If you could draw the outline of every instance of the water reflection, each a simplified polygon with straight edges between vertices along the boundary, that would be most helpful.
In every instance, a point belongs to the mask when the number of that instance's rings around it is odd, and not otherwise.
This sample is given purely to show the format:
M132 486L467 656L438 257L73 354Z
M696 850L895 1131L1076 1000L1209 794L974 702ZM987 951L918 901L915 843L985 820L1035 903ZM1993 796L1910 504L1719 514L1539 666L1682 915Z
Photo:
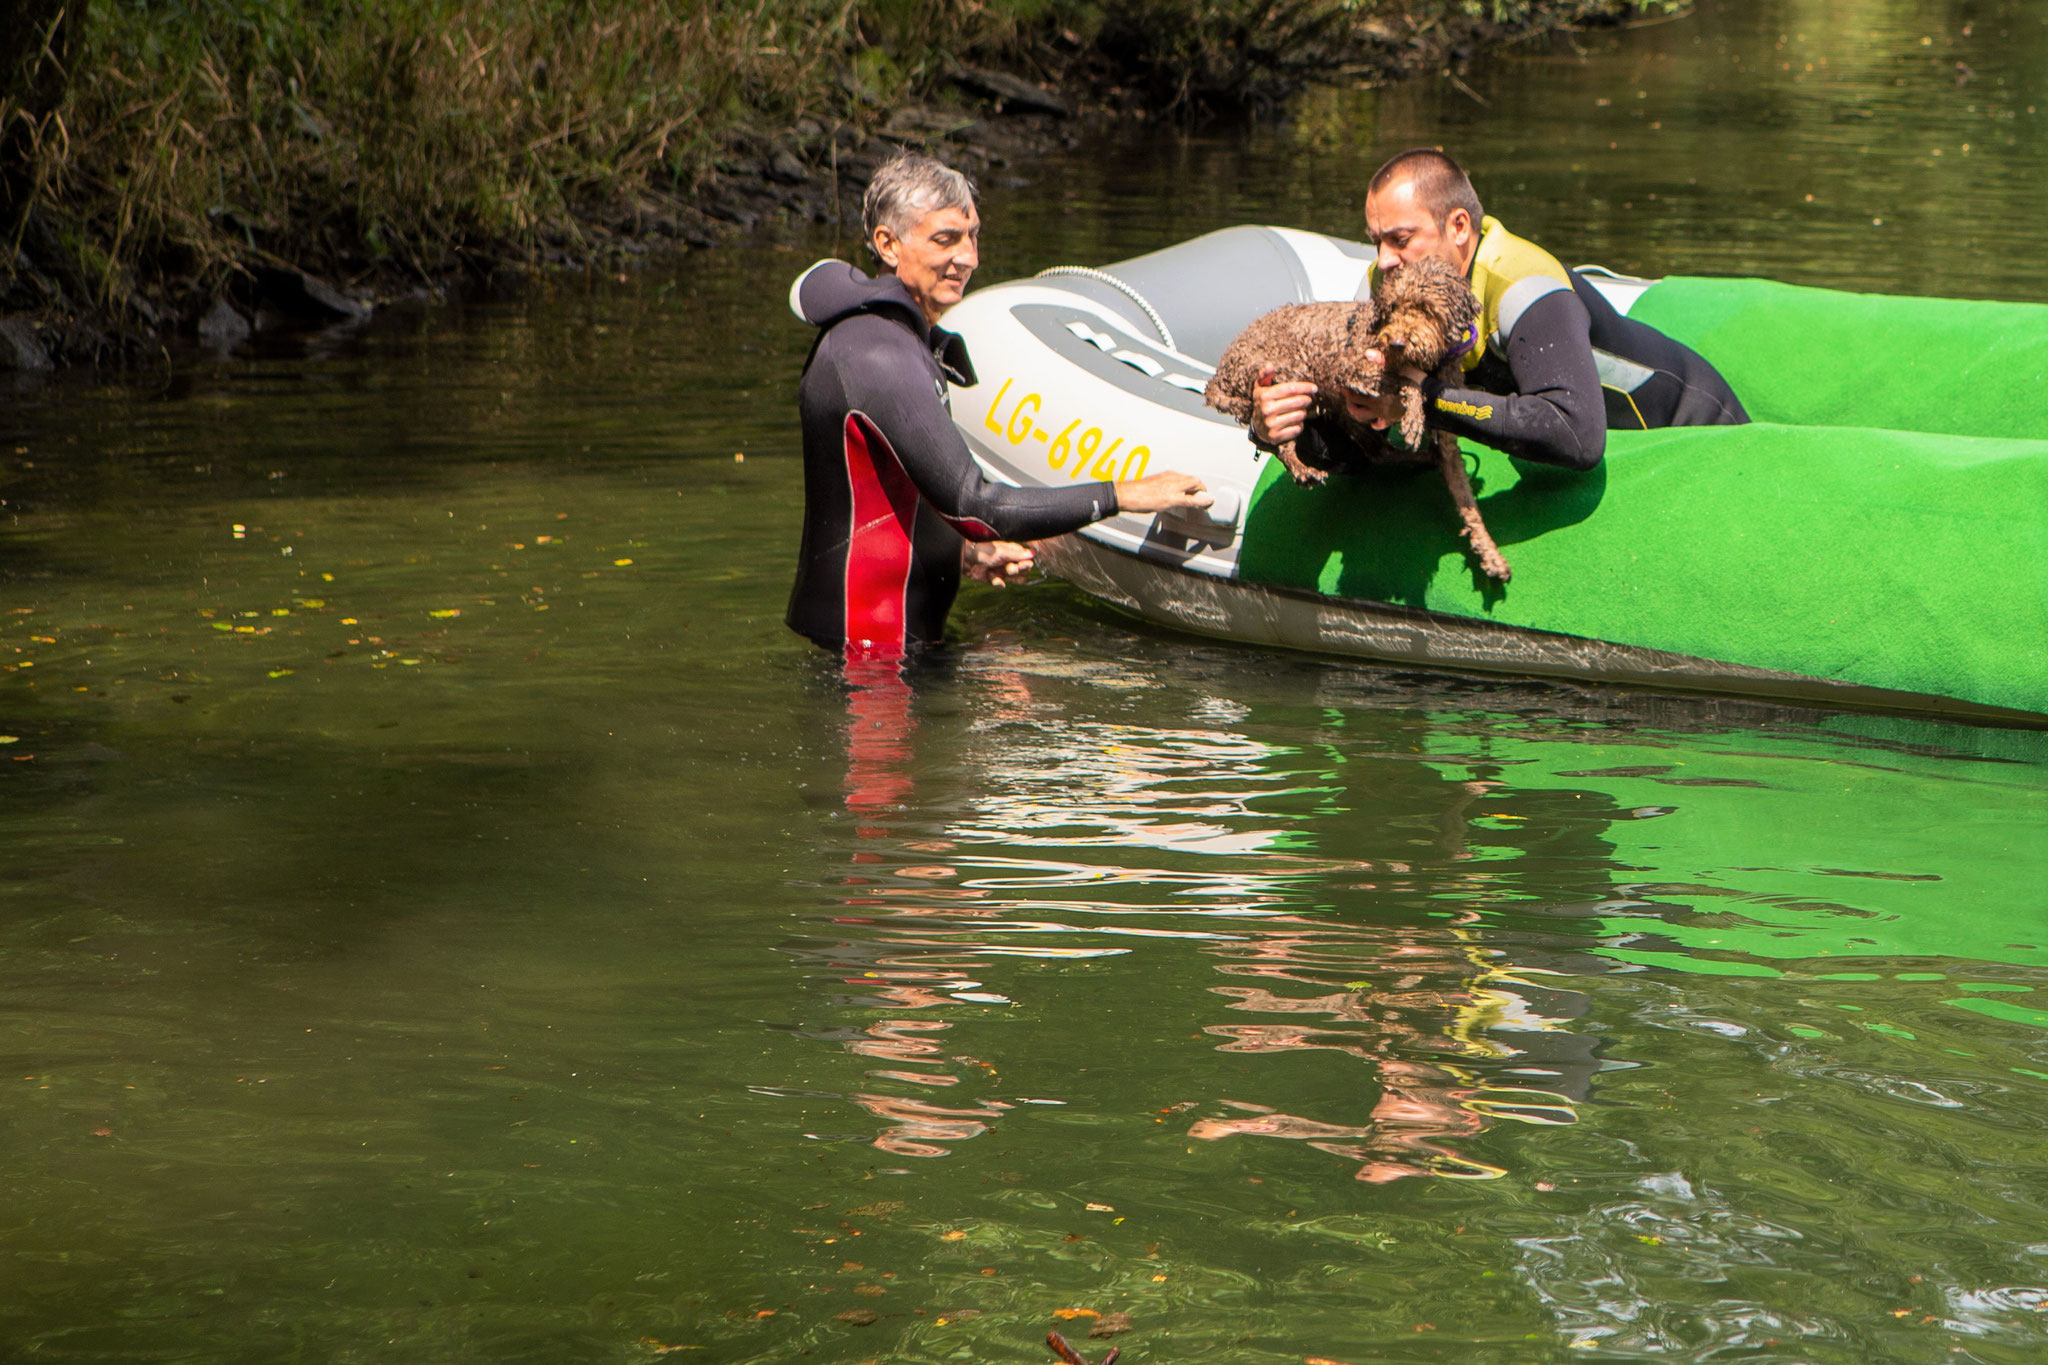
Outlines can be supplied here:
M1483 770L1452 779L1423 762L1396 762L1398 792L1349 775L1340 725L1318 755L1256 739L1241 705L1198 694L1186 726L1128 724L1073 715L1060 698L1076 684L1116 694L1160 688L1144 670L1001 647L908 679L892 665L849 664L844 672L845 814L854 821L854 844L827 843L820 855L852 864L830 886L826 931L788 950L832 991L834 1025L808 1033L876 1066L841 1097L886 1124L870 1144L896 1156L945 1156L1021 1104L1066 1105L1058 1096L1003 1094L1004 1058L973 1055L955 1033L995 1027L1003 1010L1052 1015L1128 991L1150 993L1153 1013L1196 1017L1188 1035L1231 1057L1326 1054L1366 1065L1363 1080L1332 1078L1283 1106L1233 1067L1211 1066L1212 1094L1167 1110L1193 1140L1276 1137L1354 1162L1356 1179L1377 1185L1413 1176L1492 1179L1506 1170L1468 1147L1498 1122L1568 1126L1602 1066L1594 1041L1569 1027L1587 1008L1583 995L1545 983L1545 961L1579 942L1500 935L1478 908L1496 885L1499 850L1472 847L1475 810L1503 785ZM932 742L958 745L966 789L920 800L910 773L944 772L943 755L921 751L920 706L970 707ZM1180 1042L1162 1054L1123 1058L1131 1069L1186 1075ZM1401 856L1349 856L1340 850L1359 841L1401 846ZM1094 973L1079 993L1065 979L1085 963Z
M1476 915L1467 913L1447 928L1358 930L1316 928L1291 936L1273 935L1219 971L1335 989L1324 995L1297 995L1264 987L1216 986L1212 992L1235 1000L1232 1009L1284 1017L1284 1022L1210 1025L1206 1032L1228 1039L1219 1050L1249 1054L1328 1049L1370 1065L1380 1091L1363 1126L1334 1125L1240 1101L1225 1101L1252 1116L1198 1121L1190 1135L1212 1140L1241 1134L1285 1138L1361 1162L1356 1178L1378 1184L1420 1174L1489 1179L1506 1173L1503 1168L1463 1156L1445 1142L1479 1133L1496 1117L1549 1126L1576 1122L1573 1100L1585 1098L1596 1063L1587 1040L1563 1032L1564 1019L1544 1014L1530 1000L1536 989L1497 964L1502 950L1484 948Z

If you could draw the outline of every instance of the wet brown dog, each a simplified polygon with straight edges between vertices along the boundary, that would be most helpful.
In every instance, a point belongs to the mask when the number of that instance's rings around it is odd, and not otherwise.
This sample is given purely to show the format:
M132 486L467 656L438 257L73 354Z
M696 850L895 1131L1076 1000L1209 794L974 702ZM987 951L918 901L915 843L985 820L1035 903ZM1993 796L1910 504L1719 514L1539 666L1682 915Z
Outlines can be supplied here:
M1380 277L1370 303L1288 305L1257 318L1230 344L1204 394L1210 406L1250 425L1253 389L1266 365L1273 365L1278 382L1301 378L1318 385L1310 415L1335 419L1372 462L1397 463L1426 459L1424 397L1418 384L1403 373L1411 368L1450 384L1459 377L1459 361L1477 335L1478 304L1463 276L1446 264L1427 258ZM1484 573L1505 583L1512 574L1478 511L1456 437L1435 432L1435 456L1463 523L1463 532ZM1366 397L1380 397L1391 381L1401 398L1404 451L1393 446L1384 433L1351 418L1342 399L1345 389ZM1321 483L1328 475L1302 461L1290 442L1280 446L1280 458L1299 483Z
M1206 404L1249 426L1253 411L1253 390L1265 366L1272 365L1277 383L1305 381L1317 386L1309 416L1337 421L1362 448L1371 450L1377 442L1376 432L1349 417L1342 395L1347 388L1366 397L1379 393L1380 371L1369 359L1375 314L1372 303L1330 302L1284 305L1255 319L1235 338L1222 357L1204 393ZM1292 440L1278 445L1278 456L1298 483L1321 483L1328 473L1301 461Z

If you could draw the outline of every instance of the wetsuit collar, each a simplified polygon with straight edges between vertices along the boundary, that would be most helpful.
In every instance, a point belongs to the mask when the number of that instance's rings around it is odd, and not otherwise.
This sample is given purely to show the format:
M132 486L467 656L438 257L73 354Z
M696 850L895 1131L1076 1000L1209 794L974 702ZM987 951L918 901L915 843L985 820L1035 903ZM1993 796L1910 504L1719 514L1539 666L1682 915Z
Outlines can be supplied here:
M909 327L953 383L971 387L977 379L963 339L947 329L929 323L899 279L891 273L872 277L843 261L828 259L813 264L792 283L789 300L794 315L824 331L849 317L864 313L886 316Z
M933 355L950 382L965 387L973 387L978 381L964 339L957 334L937 325L929 328L929 341Z

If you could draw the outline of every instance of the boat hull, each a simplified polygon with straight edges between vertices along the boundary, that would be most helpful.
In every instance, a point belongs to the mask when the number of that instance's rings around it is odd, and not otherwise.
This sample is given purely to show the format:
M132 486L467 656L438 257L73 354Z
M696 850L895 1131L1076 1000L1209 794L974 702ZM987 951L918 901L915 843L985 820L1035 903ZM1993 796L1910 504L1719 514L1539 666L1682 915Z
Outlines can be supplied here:
M1907 711L2013 726L2048 729L2048 714L1976 704L1940 695L1893 690L1460 617L1284 587L1188 573L1180 567L1109 548L1078 534L1040 543L1040 566L1094 598L1153 624L1218 639L1321 656L1468 673L1540 677L1590 684L1744 696L1813 705Z

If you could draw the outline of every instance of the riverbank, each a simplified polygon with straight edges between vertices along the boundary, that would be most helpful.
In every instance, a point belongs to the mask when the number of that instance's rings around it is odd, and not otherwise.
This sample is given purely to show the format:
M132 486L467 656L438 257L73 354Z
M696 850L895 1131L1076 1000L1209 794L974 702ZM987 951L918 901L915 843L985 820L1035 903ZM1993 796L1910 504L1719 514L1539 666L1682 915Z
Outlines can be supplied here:
M1305 0L1277 6L1234 0L1005 0L889 5L810 0L784 5L708 0L678 10L625 8L597 21L571 0L498 0L459 8L430 1L336 12L310 3L102 6L28 0L29 18L0 53L0 223L12 245L0 283L0 369L140 358L193 338L230 348L257 332L353 323L386 299L539 268L616 260L666 246L698 249L777 217L857 219L857 192L872 168L898 145L930 146L967 169L986 172L1083 135L1090 123L1259 111L1311 80L1385 81L1455 65L1483 47L1548 28L1666 10L1670 0Z

